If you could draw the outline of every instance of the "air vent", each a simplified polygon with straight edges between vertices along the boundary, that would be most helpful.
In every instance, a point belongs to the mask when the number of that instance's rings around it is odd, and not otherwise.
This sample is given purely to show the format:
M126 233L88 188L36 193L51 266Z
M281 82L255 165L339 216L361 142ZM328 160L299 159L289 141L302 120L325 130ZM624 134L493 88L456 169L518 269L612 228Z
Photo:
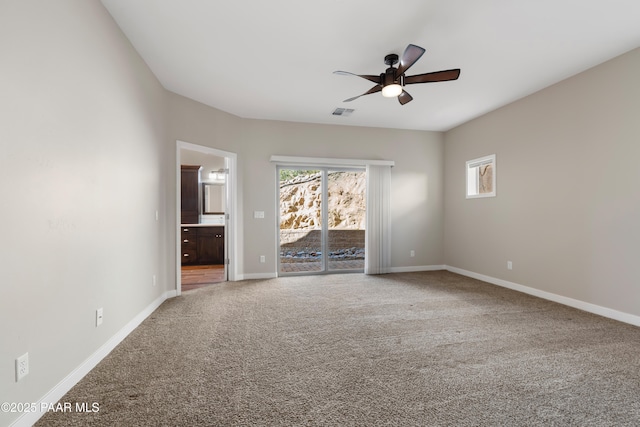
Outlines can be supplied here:
M354 109L338 108L336 108L332 113L332 115L337 116L346 116L344 117L351 115L354 111Z

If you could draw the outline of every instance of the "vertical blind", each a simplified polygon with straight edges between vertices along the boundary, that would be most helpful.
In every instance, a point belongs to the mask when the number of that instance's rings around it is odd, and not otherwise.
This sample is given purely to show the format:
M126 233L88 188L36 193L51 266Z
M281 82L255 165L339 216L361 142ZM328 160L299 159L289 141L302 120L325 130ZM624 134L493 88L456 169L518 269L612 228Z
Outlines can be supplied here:
M391 265L391 236L390 197L391 167L384 165L367 165L366 170L366 220L365 243L365 265L364 270L365 274L384 274L389 272Z

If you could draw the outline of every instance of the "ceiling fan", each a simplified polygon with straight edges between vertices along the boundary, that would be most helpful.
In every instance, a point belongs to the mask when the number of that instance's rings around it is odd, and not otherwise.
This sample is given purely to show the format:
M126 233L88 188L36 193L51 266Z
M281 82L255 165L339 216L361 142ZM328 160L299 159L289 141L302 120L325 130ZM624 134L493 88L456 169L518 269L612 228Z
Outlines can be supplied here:
M425 50L421 47L409 43L399 62L398 68L392 67L398 63L399 58L397 54L390 54L385 56L384 60L385 64L389 66L384 73L377 75L361 75L343 71L334 71L334 74L343 75L351 75L364 78L377 84L368 91L360 95L344 100L344 102L350 102L362 96L374 93L381 92L384 97L397 97L402 106L410 101L414 98L402 88L406 85L411 84L436 82L456 80L460 74L460 69L455 69L433 72L410 76L405 76L406 71L424 54Z

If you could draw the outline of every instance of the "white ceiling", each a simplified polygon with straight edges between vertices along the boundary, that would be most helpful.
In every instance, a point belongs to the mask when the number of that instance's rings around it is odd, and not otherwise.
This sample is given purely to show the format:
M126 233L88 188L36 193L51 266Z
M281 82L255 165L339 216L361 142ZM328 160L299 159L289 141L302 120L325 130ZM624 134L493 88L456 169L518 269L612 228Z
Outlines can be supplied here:
M444 131L640 46L640 0L396 0L383 2L374 0L101 0L166 89L241 117L301 122ZM343 100L363 93L372 87L372 82L356 77L333 75L335 69L361 74L379 74L385 70L384 56L389 53L401 54L410 42L425 48L427 53L406 73L410 75L461 67L461 77L456 81L406 86L414 100L403 106L376 93L345 104ZM336 107L356 109L350 117L338 117L331 114Z

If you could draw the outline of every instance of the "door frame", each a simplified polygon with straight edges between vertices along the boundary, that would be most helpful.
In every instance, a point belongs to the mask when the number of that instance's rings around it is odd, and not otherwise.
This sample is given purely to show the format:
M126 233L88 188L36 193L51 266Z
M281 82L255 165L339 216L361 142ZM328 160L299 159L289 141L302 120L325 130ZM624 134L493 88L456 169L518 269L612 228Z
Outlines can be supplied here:
M239 276L238 269L237 226L238 222L237 195L237 154L218 149L177 140L176 145L176 218L175 222L176 250L176 294L181 295L181 215L180 211L181 199L181 150L184 149L225 158L225 166L228 170L227 179L225 183L225 202L226 208L225 217L225 276L228 281L237 281Z

